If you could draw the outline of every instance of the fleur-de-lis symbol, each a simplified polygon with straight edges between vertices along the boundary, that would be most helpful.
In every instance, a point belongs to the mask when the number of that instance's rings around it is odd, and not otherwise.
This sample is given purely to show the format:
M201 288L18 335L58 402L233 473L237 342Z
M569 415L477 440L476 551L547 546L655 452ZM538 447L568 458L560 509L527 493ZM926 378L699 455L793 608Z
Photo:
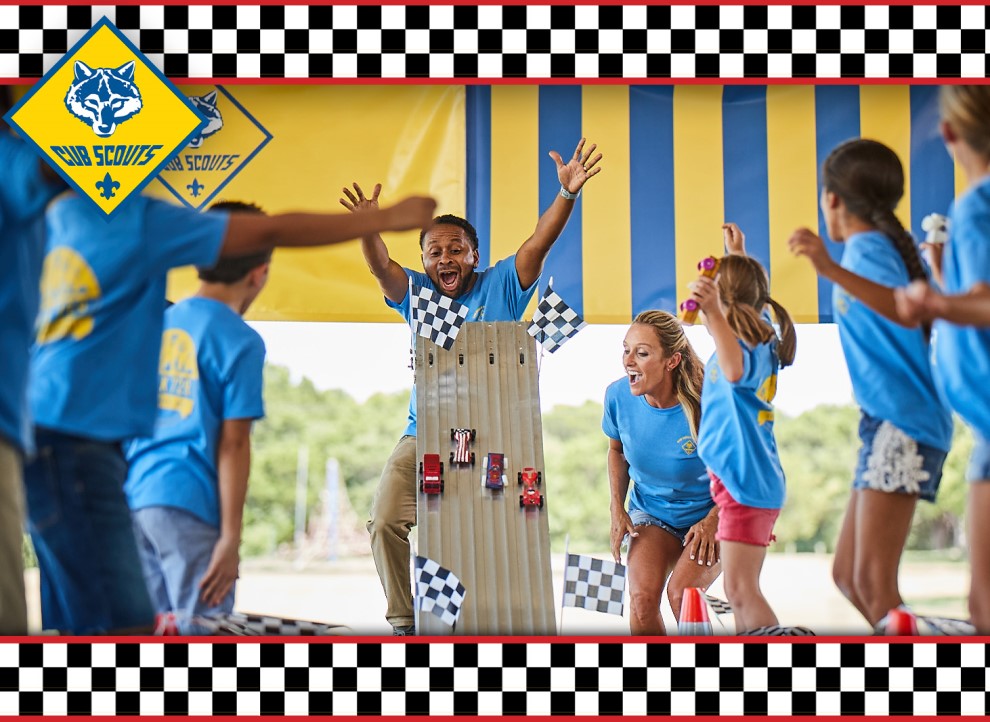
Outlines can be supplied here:
M205 186L198 183L198 179L193 178L193 183L186 186L191 192L193 197L198 197L201 190L205 188Z
M113 180L108 171L103 180L96 183L95 186L100 191L100 195L106 199L109 199L116 196L115 191L120 187L120 183Z

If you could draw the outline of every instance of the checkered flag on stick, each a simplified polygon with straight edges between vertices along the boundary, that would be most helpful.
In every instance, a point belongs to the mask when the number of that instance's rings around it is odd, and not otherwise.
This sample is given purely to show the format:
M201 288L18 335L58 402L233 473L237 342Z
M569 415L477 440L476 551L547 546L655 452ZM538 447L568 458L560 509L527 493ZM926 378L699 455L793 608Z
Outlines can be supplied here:
M569 306L563 300L552 288L553 279L551 278L538 305L527 332L539 341L545 350L552 353L564 343L587 325L583 318Z
M452 347L460 328L468 315L468 307L425 287L411 285L411 293L410 297L413 327L415 332L447 350Z
M433 560L420 556L415 557L416 598L420 611L431 613L438 617L446 624L453 627L459 615L466 591L456 575Z
M583 555L566 554L563 606L575 607L622 616L624 608L624 592L626 581L626 569L624 565Z
M704 600L715 615L733 614L732 606L726 601L712 595L705 593L702 595Z

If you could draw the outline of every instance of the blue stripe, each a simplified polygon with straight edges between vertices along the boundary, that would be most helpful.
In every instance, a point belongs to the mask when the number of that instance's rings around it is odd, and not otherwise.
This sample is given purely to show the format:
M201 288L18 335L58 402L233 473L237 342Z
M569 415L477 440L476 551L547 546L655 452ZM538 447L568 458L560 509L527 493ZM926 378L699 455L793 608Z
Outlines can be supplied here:
M551 150L557 151L565 163L573 156L574 148L582 136L582 96L580 86L541 86L539 90L539 146L541 158L539 168L539 202L541 214L550 206L559 192L560 186L555 164L545 155ZM584 315L582 275L583 270L582 237L582 201L579 197L566 227L550 251L541 280L541 293L550 277L554 277L554 288L567 303L580 314ZM617 239L595 239L602 243L617 242Z
M768 163L766 97L766 87L728 86L723 89L723 165L725 221L736 222L746 235L747 253L760 261L770 273L770 240Z
M467 218L477 230L479 242L479 268L484 270L490 263L491 205L491 86L467 86L466 91L466 206Z
M924 217L933 212L946 215L954 196L954 169L952 160L945 147L939 128L938 86L915 86L910 89L911 135L910 175L911 179L911 231L919 241L924 241L926 234L920 225Z
M630 173L631 271L632 312L634 316L645 309L662 309L676 314L677 308L675 245L673 139L673 86L631 86L629 90L630 124Z
M859 88L855 86L820 86L815 89L815 99L818 194L821 198L822 187L821 180L821 167L829 154L840 142L860 137L860 105ZM832 283L820 277L818 281L818 293L819 323L832 322ZM819 233L825 240L830 254L836 261L841 261L842 245L831 242L827 234L824 217L819 207L818 217Z

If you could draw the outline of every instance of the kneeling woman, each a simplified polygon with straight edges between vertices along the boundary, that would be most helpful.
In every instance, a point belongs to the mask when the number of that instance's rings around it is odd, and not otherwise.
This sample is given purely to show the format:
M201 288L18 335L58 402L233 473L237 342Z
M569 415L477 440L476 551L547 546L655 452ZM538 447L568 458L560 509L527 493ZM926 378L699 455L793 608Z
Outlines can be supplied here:
M659 607L664 584L675 619L679 618L683 590L689 587L708 588L721 571L718 543L715 539L718 513L711 496L706 468L697 455L697 431L700 420L700 398L704 367L688 341L677 318L663 311L644 311L635 318L623 341L623 363L627 377L611 384L606 391L602 429L609 438L608 469L611 493L611 552L618 563L622 539L628 535L629 547L627 563L631 603L631 634L660 635L666 634ZM624 504L632 480L628 513Z

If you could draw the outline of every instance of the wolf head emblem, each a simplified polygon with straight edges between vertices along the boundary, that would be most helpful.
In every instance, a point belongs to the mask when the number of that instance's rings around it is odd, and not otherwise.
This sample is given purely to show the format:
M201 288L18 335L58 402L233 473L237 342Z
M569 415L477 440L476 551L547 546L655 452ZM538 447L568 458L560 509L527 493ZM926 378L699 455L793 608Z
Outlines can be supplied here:
M112 136L118 125L136 115L142 108L142 100L139 90L133 81L135 62L131 61L117 68L91 68L81 61L76 61L74 67L75 78L65 98L65 104L68 111L83 122L91 126L97 136L104 138Z
M193 148L199 148L205 139L220 131L223 126L223 119L217 107L217 91L215 90L203 96L190 96L189 99L200 113L206 117L208 122L204 129L189 142L188 147Z

